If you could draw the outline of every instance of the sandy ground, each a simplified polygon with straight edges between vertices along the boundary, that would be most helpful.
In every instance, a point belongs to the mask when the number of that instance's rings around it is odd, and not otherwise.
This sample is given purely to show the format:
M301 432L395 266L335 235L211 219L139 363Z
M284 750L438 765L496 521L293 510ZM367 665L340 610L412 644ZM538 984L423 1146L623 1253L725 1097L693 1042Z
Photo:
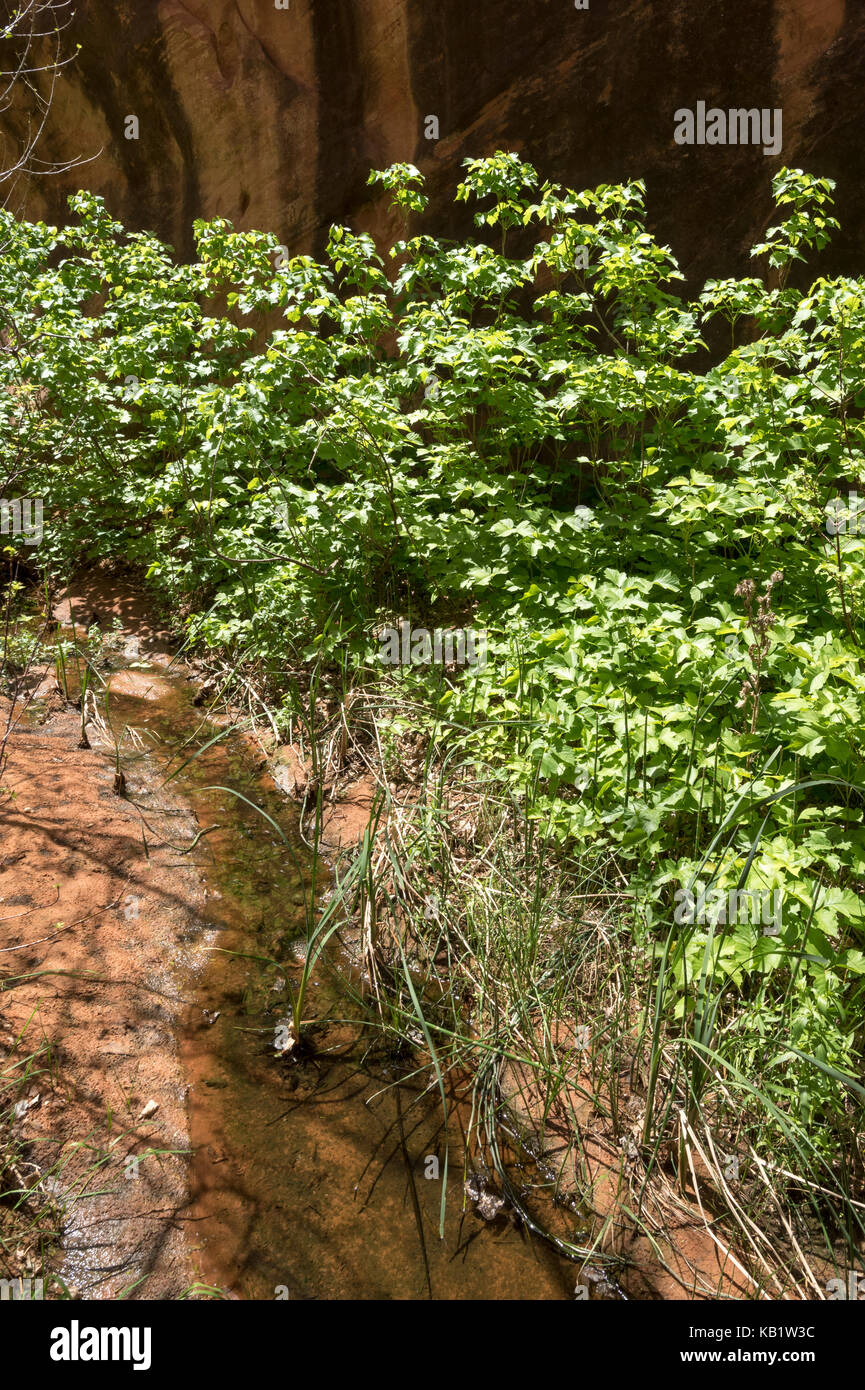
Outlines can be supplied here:
M153 795L156 780L146 764L127 766L125 794L116 794L112 748L90 724L91 748L80 748L80 715L61 697L53 670L44 672L31 710L14 720L0 777L0 1059L7 1076L26 1077L13 1093L19 1113L13 1128L24 1155L11 1179L31 1185L37 1177L63 1213L60 1276L75 1296L107 1299L132 1288L132 1298L177 1298L213 1267L204 1250L218 1232L208 1231L189 1154L195 1067L183 1069L182 1047L204 1027L198 995L214 934L207 926L205 882L162 837L181 848L200 828L188 805L168 787ZM150 623L143 600L131 585L112 579L110 588L97 578L74 589L55 611L59 621L85 628L98 621L106 633L119 616L129 659L167 665L172 650L171 635ZM356 842L368 820L372 789L362 785L328 810L327 847ZM14 1251L0 1275L41 1275L58 1268L58 1257L42 1256L36 1232L19 1220ZM111 676L111 692L157 701L164 693L159 675L126 669ZM301 783L309 776L297 758L285 750ZM0 732L5 728L11 707L0 701ZM49 1298L60 1291L45 1280Z
M153 842L166 833L177 844L195 834L195 819L166 792L159 800L170 816L147 809L147 848L136 798L139 788L131 777L125 797L114 792L114 768L106 748L80 749L80 718L54 693L41 711L16 722L0 780L0 1052L7 1059L38 1053L33 1079L18 1091L16 1100L30 1103L15 1123L29 1161L41 1170L44 1185L63 1208L63 1279L83 1297L106 1298L135 1285L134 1297L177 1297L195 1278L194 1243L183 1214L188 1201L186 1087L174 1039L209 937L200 918L205 891L175 850ZM139 623L142 652L159 655L165 642ZM20 1251L36 1275L40 1274L37 1252ZM53 675L43 683L43 696L54 687Z

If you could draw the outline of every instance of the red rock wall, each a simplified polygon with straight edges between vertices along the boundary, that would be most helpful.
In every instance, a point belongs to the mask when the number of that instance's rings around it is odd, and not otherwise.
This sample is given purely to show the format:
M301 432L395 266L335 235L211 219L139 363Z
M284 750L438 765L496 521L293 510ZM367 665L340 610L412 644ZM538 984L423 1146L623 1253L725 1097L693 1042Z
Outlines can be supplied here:
M385 208L371 204L365 184L369 166L409 159L430 176L433 226L456 230L466 218L449 201L461 159L505 147L520 150L546 175L574 186L645 176L654 226L696 277L742 266L747 245L767 221L769 176L782 161L837 177L846 234L834 257L837 266L862 271L865 203L865 5L855 0L592 0L586 11L565 0L291 0L286 11L262 0L80 0L76 32L82 51L60 86L41 154L46 158L98 157L70 175L18 185L30 215L62 216L62 194L79 184L103 192L113 213L131 226L149 226L187 253L192 218L226 215L239 227L267 227L294 250L314 248L333 219L386 230ZM700 101L719 106L783 108L785 145L779 159L765 157L760 148L681 147L673 144L674 111ZM435 144L424 139L424 117L438 116L441 138ZM140 139L124 140L124 117L139 117Z

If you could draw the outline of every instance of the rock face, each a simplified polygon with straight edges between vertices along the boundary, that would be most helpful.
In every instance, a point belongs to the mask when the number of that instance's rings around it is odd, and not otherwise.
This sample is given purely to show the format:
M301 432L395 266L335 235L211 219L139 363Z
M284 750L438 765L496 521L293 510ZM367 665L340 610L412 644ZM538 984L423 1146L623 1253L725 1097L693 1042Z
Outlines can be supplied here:
M833 269L862 269L865 155L862 130L865 83L865 7L853 0L595 0L582 9L568 0L311 0L79 0L74 36L82 50L60 84L41 152L43 158L96 157L68 175L19 183L15 199L32 216L62 217L65 192L83 185L105 194L110 210L130 227L151 227L183 253L191 251L191 219L224 214L238 227L271 229L292 251L316 249L331 221L346 221L381 234L389 230L385 203L369 200L368 168L406 159L429 176L431 229L455 232L466 225L466 211L450 202L461 159L511 147L532 160L543 175L573 186L644 176L654 228L695 278L743 268L747 246L770 216L769 179L780 163L796 164L836 178L845 237L832 254ZM700 101L711 106L783 110L783 147L779 157L766 157L760 146L678 146L673 139L675 111ZM124 138L129 115L139 118L138 140ZM425 138L429 115L438 118L439 140Z

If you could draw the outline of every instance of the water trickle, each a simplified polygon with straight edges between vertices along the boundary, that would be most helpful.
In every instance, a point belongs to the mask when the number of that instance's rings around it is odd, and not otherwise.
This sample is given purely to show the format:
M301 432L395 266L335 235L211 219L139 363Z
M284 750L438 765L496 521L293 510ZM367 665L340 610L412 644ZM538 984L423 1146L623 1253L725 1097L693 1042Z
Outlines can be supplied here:
M568 1298L574 1294L575 1268L510 1214L484 1182L482 1202L467 1199L461 1107L454 1105L446 1136L437 1092L425 1093L425 1076L406 1077L406 1064L390 1055L368 1014L338 985L335 969L359 991L364 981L339 943L313 972L305 1006L315 1045L298 1060L279 1055L279 1031L290 1015L290 996L302 969L306 939L305 896L311 892L312 860L298 833L297 814L269 783L241 735L232 733L205 748L216 732L193 703L194 687L181 671L140 662L138 645L128 643L111 676L110 725L118 738L127 726L138 732L140 749L122 754L129 784L143 814L160 804L160 786L167 775L195 812L202 836L178 846L178 862L193 863L207 886L202 936L218 943L191 989L195 996L178 1043L189 1089L193 1205L185 1215L202 1280L246 1299L407 1299ZM438 1233L446 1148L449 1152L444 1240ZM232 791L257 804L281 829L288 846L261 815Z

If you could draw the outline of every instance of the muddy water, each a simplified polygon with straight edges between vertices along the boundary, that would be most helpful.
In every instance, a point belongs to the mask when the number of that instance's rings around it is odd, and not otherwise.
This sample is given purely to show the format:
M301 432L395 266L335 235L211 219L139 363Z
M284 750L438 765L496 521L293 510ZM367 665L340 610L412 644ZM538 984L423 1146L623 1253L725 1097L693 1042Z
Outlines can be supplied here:
M182 673L138 663L136 669L116 670L111 678L110 717L118 737L127 725L137 730L146 752L125 746L123 761L140 807L160 806L160 786L167 774L195 811L203 836L178 846L178 862L194 863L207 887L207 925L219 946L194 986L195 999L179 1044L189 1090L193 1204L186 1216L200 1280L244 1299L399 1299L572 1298L576 1269L507 1212L486 1223L464 1198L464 1146L457 1121L444 1133L440 1104L388 1054L363 1009L338 982L363 987L346 951L337 946L311 982L304 1013L315 1020L312 1054L297 1062L279 1055L273 1043L300 974L306 928L305 897L311 890L311 858L298 833L296 813L262 777L245 741L232 733L177 769L216 732L193 704L194 688ZM439 1237L439 1219L446 1146L450 1154L444 1240ZM289 841L294 854L261 815L236 796L212 788L231 788L266 811Z

